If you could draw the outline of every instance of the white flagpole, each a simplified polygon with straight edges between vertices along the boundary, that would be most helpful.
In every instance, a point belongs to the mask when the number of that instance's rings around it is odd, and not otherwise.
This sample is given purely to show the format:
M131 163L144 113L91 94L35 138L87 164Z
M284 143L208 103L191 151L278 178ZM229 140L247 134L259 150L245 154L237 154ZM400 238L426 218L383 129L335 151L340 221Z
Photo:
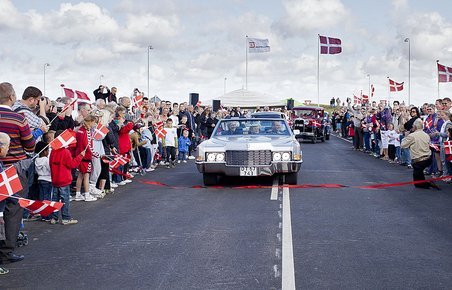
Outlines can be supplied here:
M439 79L438 66L439 60L435 61L437 62L437 94L438 98L437 96L438 100L440 97L440 93L439 82L440 84Z
M318 40L317 38L318 46L318 53L317 70L317 94L318 106L320 106L320 100L319 83L319 65L320 49L320 36L318 33Z
M389 77L387 77L388 81L388 106L390 103L390 86Z
M245 88L247 91L247 85L248 79L247 81L248 75L247 77L248 73L248 46L249 48L248 39L248 35L246 35L246 64L245 81Z

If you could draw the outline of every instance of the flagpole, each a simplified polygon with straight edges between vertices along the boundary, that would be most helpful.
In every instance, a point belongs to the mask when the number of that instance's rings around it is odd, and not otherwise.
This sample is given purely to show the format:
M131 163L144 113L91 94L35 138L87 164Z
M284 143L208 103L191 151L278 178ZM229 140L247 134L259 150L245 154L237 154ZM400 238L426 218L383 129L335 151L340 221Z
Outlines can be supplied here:
M439 100L440 96L439 83L439 77L438 68L439 60L436 60L437 64L437 97Z
M388 81L388 106L390 103L390 86L389 77L387 77Z
M247 90L248 87L247 86L248 78L247 74L248 76L248 45L249 47L248 40L248 35L246 35L246 65L245 82L245 89Z
M410 69L411 57L410 47L411 45L410 38L406 38L404 41L408 43L408 105L410 105L410 93L411 75L411 67Z
M320 106L320 101L319 84L319 65L320 49L320 36L318 33L318 41L317 39L318 45L318 53L317 70L317 94L318 106Z

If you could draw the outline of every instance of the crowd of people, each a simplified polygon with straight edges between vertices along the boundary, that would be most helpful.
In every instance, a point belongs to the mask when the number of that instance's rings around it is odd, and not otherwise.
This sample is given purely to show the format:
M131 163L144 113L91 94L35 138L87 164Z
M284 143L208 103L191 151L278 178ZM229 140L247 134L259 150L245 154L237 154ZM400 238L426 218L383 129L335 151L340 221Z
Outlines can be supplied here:
M0 173L14 165L23 189L9 198L0 198L0 264L22 261L25 257L15 252L17 239L24 221L42 220L50 225L73 225L78 223L70 211L71 202L94 202L114 192L116 188L133 182L134 175L154 171L159 167L167 170L192 160L198 144L209 137L220 119L250 117L252 110L237 108L213 110L212 107L158 100L153 103L136 88L130 96L116 97L117 89L100 86L93 91L95 103L78 100L74 108L74 98L62 97L50 101L37 87L27 87L19 100L11 83L0 83ZM415 179L424 179L424 167L427 174L452 175L451 157L444 154L443 141L452 140L451 99L445 98L437 101L435 105L425 104L420 109L395 102L390 106L374 103L361 106L352 106L350 100L342 106L336 106L331 118L333 129L346 138L353 138L354 149L362 151L391 162L415 168ZM36 200L46 200L64 203L61 210L49 216L41 216L23 209L18 202L18 196ZM76 142L59 147L48 146L67 131L73 132ZM434 144L436 149L428 150L428 157L425 148L417 146L425 137L420 131L428 136L427 145ZM100 124L109 130L99 138L94 138ZM110 166L119 157L127 160L115 169ZM269 111L268 107L257 107L252 111ZM283 107L280 111L290 117L291 111ZM6 268L0 267L0 274L9 273ZM434 186L420 183L415 186Z
M452 141L452 100L447 97L442 99L437 99L434 104L425 103L419 107L395 101L391 104L373 102L365 104L351 104L351 99L347 99L346 103L336 107L331 118L333 130L343 137L352 139L354 150L361 151L383 160L413 169L413 177L415 181L424 180L426 175L449 182L452 174L452 156L446 153L443 142ZM417 182L414 186L426 188L439 188L434 182Z

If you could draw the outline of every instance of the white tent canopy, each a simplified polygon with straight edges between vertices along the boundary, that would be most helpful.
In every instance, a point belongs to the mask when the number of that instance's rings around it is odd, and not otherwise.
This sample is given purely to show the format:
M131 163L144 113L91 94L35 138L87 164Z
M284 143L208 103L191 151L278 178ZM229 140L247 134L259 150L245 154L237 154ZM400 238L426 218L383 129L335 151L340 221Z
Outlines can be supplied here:
M249 91L245 89L239 89L227 93L224 95L212 99L202 100L202 105L212 105L212 100L220 100L223 107L235 107L239 106L245 108L250 108L258 106L262 107L265 106L284 106L286 105L284 100L280 100L276 97L263 93L253 91Z

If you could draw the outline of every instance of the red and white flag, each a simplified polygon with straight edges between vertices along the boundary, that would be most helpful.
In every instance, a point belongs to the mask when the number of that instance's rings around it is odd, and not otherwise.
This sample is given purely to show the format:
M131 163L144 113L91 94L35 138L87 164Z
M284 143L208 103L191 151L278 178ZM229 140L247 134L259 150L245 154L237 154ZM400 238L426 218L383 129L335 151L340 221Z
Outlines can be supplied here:
M27 209L33 214L39 214L44 217L45 217L55 212L60 211L64 203L45 200L43 201L33 200L22 198L20 198L19 201L20 206Z
M424 129L431 129L433 125L433 120L431 118L427 118L424 122Z
M443 143L445 154L449 154L448 155L452 154L452 141L446 141Z
M438 63L437 62L438 74L438 82L452 82L452 67L447 67Z
M164 125L163 121L161 121L153 125L154 127L154 132L157 138L161 139L165 137L167 133L165 129L164 130Z
M110 161L109 166L110 168L115 169L113 168L118 168L119 166L127 164L129 161L130 163L130 159L125 157L121 155L116 155L118 156L115 156L114 160Z
M270 50L269 42L268 39L248 38L247 37L248 47L248 52L251 53L258 53L269 52Z
M53 140L50 144L51 148L55 150L62 148L66 148L72 145L76 145L76 137L75 132L69 129L66 129L66 130Z
M23 188L22 186L15 167L14 166L10 166L9 168L0 173L0 194L3 194L3 196L0 196L0 201L18 192Z
M402 91L403 89L404 82L400 83L398 83L388 78L389 82L390 92Z
M132 97L133 105L135 107L140 107L142 105L143 101L143 96L140 94L137 95Z
M367 95L362 95L362 103L364 104L369 102L369 96Z
M320 53L323 54L338 54L342 52L341 41L340 39L336 38L328 37L319 35L320 49Z
M95 129L94 130L93 134L93 138L99 141L100 140L104 139L107 134L108 134L109 130L108 128L99 123Z
M313 120L311 124L313 125L311 126L320 127L323 125L315 120Z
M360 105L362 102L362 101L361 97L355 96L354 94L354 104L356 104Z
M64 92L65 96L70 98L74 98L74 91L72 89L66 88L63 87Z
M89 97L86 93L79 91L76 90L75 92L77 96L77 98L78 104L85 103L91 103L91 101Z
M375 88L373 84L371 86L371 97L373 98L375 90Z
M74 109L74 105L77 100L76 98L73 98L71 102L63 107L62 111L58 113L60 114L58 115L60 115L64 112L70 107L72 107L72 109Z

